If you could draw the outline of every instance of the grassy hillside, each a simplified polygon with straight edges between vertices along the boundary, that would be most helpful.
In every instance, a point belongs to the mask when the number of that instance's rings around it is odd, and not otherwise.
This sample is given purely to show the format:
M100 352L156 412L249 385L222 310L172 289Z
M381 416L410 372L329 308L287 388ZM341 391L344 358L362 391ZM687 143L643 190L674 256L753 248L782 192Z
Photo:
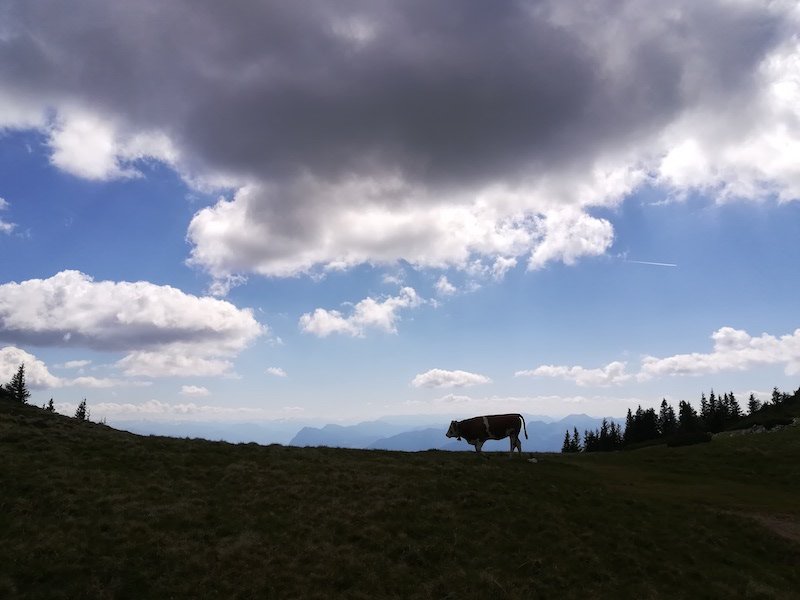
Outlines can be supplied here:
M26 407L0 403L0 597L88 598L510 598L605 597L638 598L800 598L800 427L774 433L717 438L710 444L599 455L540 455L538 464L496 456L487 462L467 453L428 452L409 454L375 451L247 445L137 436Z

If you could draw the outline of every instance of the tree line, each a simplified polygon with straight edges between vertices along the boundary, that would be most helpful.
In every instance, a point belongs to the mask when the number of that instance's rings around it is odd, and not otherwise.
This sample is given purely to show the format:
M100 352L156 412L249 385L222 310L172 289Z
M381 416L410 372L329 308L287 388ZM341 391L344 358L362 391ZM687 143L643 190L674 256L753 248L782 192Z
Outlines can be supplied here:
M604 419L599 429L585 430L582 439L576 427L572 432L566 431L562 451L566 453L577 452L612 451L660 440L675 440L681 436L687 439L705 434L716 433L733 428L747 419L762 414L766 417L776 409L800 402L800 388L791 395L785 393L774 387L770 400L762 402L751 393L744 410L732 391L718 396L712 389L707 397L702 392L699 412L688 402L680 400L677 411L663 398L658 412L653 408L644 409L640 406L634 411L628 408L624 430L619 424Z
M26 383L25 370L25 366L23 362L7 384L0 385L0 399L4 399L23 404L27 404L31 394ZM77 407L74 417L80 421L89 421L90 413L85 397ZM56 412L53 397L47 403L40 408L48 412Z

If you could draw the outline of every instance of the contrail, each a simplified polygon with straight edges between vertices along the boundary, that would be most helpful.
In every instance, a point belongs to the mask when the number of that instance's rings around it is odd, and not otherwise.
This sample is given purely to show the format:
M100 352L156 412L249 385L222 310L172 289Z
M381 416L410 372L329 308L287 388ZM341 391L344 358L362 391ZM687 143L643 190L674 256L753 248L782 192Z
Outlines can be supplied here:
M632 260L624 259L624 262L648 265L668 267L677 267L677 264L669 263L654 262L646 261Z

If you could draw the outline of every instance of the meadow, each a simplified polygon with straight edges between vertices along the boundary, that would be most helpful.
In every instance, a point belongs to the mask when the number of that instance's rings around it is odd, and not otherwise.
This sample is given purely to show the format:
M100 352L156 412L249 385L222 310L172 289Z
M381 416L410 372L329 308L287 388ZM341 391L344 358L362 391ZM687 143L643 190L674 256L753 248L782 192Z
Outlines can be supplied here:
M138 436L2 400L0 404L0 598L624 598L800 598L800 426L765 434L718 436L710 443L684 447L653 446L634 451L590 454L536 454L537 463L498 454L485 461L470 453L432 451L415 453L273 446Z

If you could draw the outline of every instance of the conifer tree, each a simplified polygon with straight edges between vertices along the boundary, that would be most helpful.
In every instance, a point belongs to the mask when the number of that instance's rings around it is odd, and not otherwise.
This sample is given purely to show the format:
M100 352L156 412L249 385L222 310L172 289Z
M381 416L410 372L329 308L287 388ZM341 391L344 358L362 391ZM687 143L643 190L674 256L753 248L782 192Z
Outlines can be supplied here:
M626 422L623 440L626 445L633 443L635 435L635 427L631 410L632 409L628 408L626 418Z
M782 404L784 400L788 398L788 394L781 393L777 387L774 387L772 394L772 402L775 406Z
M22 363L11 380L5 387L6 393L11 399L21 403L26 403L31 394L27 388L25 378L25 370L24 363Z
M697 412L695 410L688 402L681 400L679 403L678 426L679 430L684 433L697 431L699 425Z
M735 397L733 392L728 393L728 410L727 410L729 419L734 420L739 420L742 416L742 411L740 406L738 402Z
M701 401L700 418L704 420L708 418L709 412L709 404L704 393L701 393Z
M658 426L659 432L662 437L668 437L674 434L677 429L677 419L673 408L667 403L666 399L662 399L662 401L658 417Z
M564 453L568 453L572 451L571 448L571 442L569 432L567 429L565 432L565 436L561 452Z
M623 440L621 428L619 424L612 422L611 425L612 449L615 450L621 449L623 446Z
M581 447L580 442L580 437L577 428L573 426L573 435L570 447L572 452L580 452Z
M645 410L641 412L640 433L640 441L644 441L659 438L658 422L658 418L653 407Z
M752 392L749 397L747 407L748 415L752 415L759 411L761 407L761 403Z
M51 412L55 412L54 403L52 397L45 408L46 411Z
M80 421L87 421L89 418L89 412L86 405L86 399L83 399L76 409L75 418Z
M584 445L583 447L585 452L593 452L598 450L598 436L597 431L585 430L584 435Z

